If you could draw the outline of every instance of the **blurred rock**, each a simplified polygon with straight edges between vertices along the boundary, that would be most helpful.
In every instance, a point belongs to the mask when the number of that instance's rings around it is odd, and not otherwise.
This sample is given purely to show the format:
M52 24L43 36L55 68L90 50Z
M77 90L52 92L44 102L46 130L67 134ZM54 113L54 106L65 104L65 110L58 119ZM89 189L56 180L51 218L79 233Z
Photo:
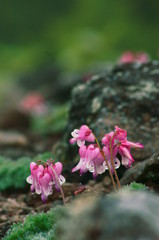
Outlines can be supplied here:
M3 146L20 146L25 147L23 146L28 146L28 140L23 134L14 132L8 132L0 131L0 145Z
M63 219L60 218L59 226L57 232L57 239L64 240L96 240L98 239L103 240L107 239L112 240L142 240L140 239L148 240L152 239L156 240L159 239L159 200L158 196L151 194L147 192L137 192L121 191L113 196L106 199L97 199L92 197L84 198L80 198L73 203L65 212Z
M159 192L159 156L159 152L154 154L151 157L142 162L138 163L134 166L126 171L126 172L123 177L120 181L121 185L125 185L130 183L134 181L146 184L148 186Z
M153 61L145 64L138 63L119 65L114 67L113 70L108 71L92 76L85 84L81 84L75 87L72 92L71 106L68 123L64 137L62 141L58 146L56 151L61 160L67 161L74 160L78 152L76 148L69 145L68 141L71 136L71 132L76 128L78 128L83 124L87 124L95 133L99 139L106 133L113 130L115 125L116 125L127 130L129 140L135 142L140 142L145 145L143 150L133 150L132 152L135 160L143 160L150 156L158 149L159 143L159 61Z
M1 108L1 112L0 127L2 129L8 129L25 130L29 128L31 123L30 116L24 113L19 110L15 109L10 109L2 110Z

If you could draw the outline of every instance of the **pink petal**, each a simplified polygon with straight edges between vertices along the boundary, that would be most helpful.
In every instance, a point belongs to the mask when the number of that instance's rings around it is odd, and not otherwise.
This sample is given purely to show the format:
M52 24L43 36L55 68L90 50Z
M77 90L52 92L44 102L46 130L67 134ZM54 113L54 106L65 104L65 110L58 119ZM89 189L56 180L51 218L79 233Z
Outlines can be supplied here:
M76 168L75 166L72 170L72 172L78 171L76 170L80 170L80 168L86 164L86 159L85 158L81 158L79 162L76 166Z
M126 142L122 144L122 145L134 148L144 148L144 146L140 143L135 143L128 141L126 141Z
M122 141L126 141L127 139L127 131L118 127L119 126L115 126L115 134L114 139L120 142Z
M103 149L105 155L108 161L111 157L110 150L109 146L104 146Z
M123 155L122 158L122 165L124 165L126 167L130 166L129 165L129 158Z
M70 144L74 144L77 140L75 138L71 138L69 141Z
M46 204L47 199L48 197L43 193L42 192L41 199L44 204Z
M90 135L91 131L92 132L87 125L82 125L80 129L79 136L80 139L84 140L86 136Z
M42 191L46 196L50 195L52 191L50 190L52 190L52 186L49 185L49 184L51 180L51 176L47 173L46 173L41 177L39 177L39 182L41 186L42 190Z
M94 137L93 133L89 133L91 134L87 137L86 136L86 141L90 142L94 142L95 141L95 137Z
M134 160L130 152L126 147L120 146L120 154L123 156L124 155L132 161L134 161Z
M84 145L80 147L79 150L79 154L81 158L85 158L87 149L88 148Z
M56 162L53 167L58 177L60 175L62 171L62 169L63 167L61 162Z
M43 165L38 165L38 172L43 172L44 170L44 169Z
M33 185L32 184L30 188L31 192L35 192L35 189Z
M110 132L109 134L105 134L105 135L102 139L102 144L107 145L111 144L110 143L110 141L114 134L114 132ZM112 140L112 142L113 142L113 141Z
M31 172L36 168L38 168L38 166L35 162L31 162L30 164L30 168Z
M89 145L89 146L86 153L86 157L87 161L90 161L95 159L99 153L100 152L99 148L94 147L94 145L93 144Z

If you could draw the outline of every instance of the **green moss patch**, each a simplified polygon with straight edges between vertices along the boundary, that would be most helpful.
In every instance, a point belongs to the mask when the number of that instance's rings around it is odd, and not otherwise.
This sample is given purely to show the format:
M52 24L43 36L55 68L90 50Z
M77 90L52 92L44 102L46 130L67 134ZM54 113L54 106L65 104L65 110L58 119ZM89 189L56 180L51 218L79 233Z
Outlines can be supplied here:
M122 187L123 190L138 191L144 191L148 189L145 185L140 183L133 182L130 184Z
M3 239L4 240L53 240L57 239L55 237L56 221L58 209L53 209L46 213L41 213L32 215L28 215L25 220L24 223L13 224L11 228Z

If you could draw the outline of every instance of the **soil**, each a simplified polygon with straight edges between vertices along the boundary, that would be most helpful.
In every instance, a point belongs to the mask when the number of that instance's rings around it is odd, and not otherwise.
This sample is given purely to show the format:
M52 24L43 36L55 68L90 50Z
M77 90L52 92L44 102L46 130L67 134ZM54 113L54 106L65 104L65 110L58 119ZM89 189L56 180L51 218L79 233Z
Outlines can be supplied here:
M60 193L54 191L53 195L49 196L47 203L43 204L39 195L33 194L29 191L25 192L5 192L0 194L0 239L4 236L9 229L13 223L22 222L28 214L33 213L42 212L47 212L49 209L58 205L63 205L62 199ZM87 185L82 185L78 183L66 183L63 185L63 189L66 200L66 204L70 203L72 200L81 194L90 194L101 195L109 193L112 190L110 176L106 176L103 181L98 183L92 180L89 181Z

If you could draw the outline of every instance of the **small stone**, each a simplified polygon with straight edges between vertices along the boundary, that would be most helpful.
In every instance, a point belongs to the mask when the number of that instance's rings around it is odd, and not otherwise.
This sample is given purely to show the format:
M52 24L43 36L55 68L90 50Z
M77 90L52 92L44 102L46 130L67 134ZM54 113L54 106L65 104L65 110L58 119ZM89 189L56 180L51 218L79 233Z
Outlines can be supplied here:
M101 106L101 102L99 98L94 98L92 102L92 113L93 113L97 112L100 108Z
M104 177L103 182L103 186L107 187L111 185L111 180L109 176L105 176L107 177Z
M26 146L28 145L28 141L26 137L22 134L21 133L13 132L0 131L0 145L8 145L6 146L11 145Z

